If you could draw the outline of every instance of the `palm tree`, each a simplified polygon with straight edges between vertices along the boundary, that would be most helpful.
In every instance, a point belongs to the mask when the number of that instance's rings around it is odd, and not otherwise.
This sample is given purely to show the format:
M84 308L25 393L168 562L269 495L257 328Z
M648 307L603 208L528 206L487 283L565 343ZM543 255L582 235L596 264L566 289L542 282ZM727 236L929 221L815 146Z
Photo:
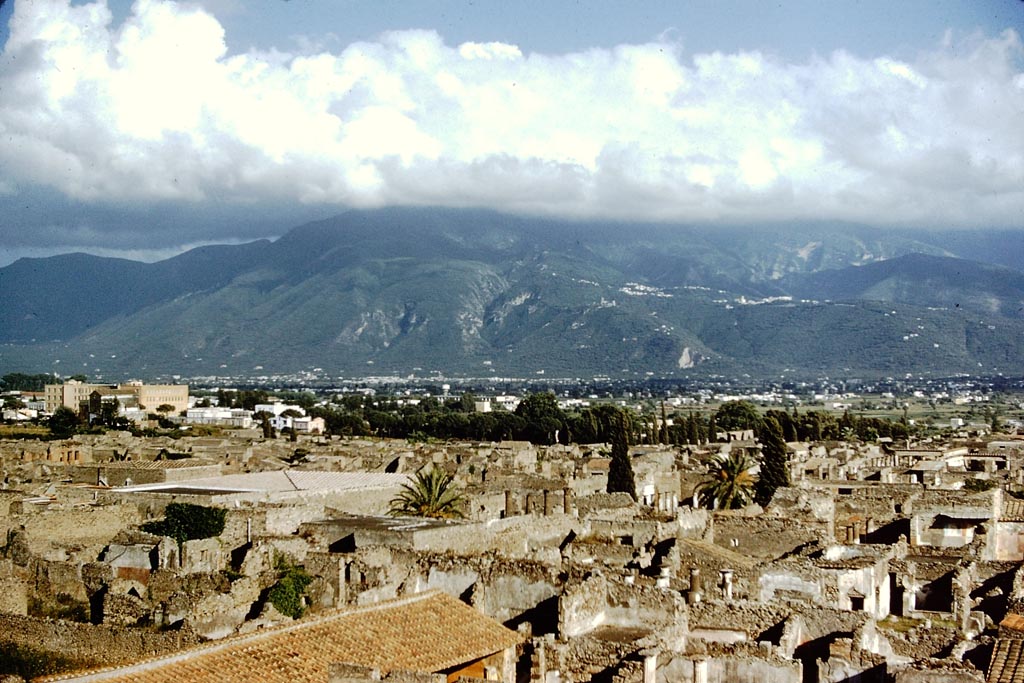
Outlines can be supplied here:
M743 507L751 502L753 497L755 480L749 470L755 465L744 452L731 452L726 458L714 458L709 465L708 479L697 487L698 501L701 506L711 509L734 509Z
M460 518L464 517L462 510L465 500L460 491L455 487L453 477L447 473L431 465L430 470L421 470L415 473L414 478L402 486L402 491L389 502L389 516L411 516L444 519Z

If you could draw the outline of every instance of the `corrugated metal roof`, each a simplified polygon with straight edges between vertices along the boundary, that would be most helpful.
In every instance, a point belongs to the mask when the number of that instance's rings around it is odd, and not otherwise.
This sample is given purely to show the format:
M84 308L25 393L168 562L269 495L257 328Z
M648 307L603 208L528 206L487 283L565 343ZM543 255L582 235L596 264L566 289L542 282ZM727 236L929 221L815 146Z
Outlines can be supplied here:
M408 475L404 474L357 472L332 472L289 470L273 471L205 477L174 483L175 488L220 489L232 491L267 492L310 491L345 491L390 488L397 488L409 480ZM160 491L161 485L132 486L132 490Z

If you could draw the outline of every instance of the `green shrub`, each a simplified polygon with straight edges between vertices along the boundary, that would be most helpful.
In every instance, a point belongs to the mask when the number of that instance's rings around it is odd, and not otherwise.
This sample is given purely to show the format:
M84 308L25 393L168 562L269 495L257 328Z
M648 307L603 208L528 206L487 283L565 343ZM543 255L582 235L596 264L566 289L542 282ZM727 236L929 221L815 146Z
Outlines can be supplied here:
M165 519L145 523L140 527L146 532L173 538L178 542L179 546L186 541L216 537L222 533L225 525L226 513L225 509L182 503L169 503L165 510Z
M971 479L965 480L963 490L969 492L982 492L990 490L996 486L996 482L990 480L986 480L973 478Z
M267 598L280 613L293 618L300 618L305 610L302 599L306 589L313 579L303 568L292 564L282 556L277 556L274 567L278 570L278 580L271 588L268 593Z
M245 575L243 573L232 568L228 568L221 572L227 579L229 583L232 583L243 577Z

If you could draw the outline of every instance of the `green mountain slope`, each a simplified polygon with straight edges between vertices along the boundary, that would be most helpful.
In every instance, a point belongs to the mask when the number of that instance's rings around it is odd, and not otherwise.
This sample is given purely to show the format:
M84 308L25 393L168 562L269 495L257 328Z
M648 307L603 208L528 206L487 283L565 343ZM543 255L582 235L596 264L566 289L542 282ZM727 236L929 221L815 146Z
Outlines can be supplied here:
M903 302L932 307L959 308L1009 317L1024 317L1024 274L1008 268L948 257L912 254L857 267L792 276L786 283L787 289L799 296L838 300L865 300Z
M388 209L354 212L297 228L275 242L198 250L152 265L76 255L20 261L0 271L0 287L15 294L0 319L0 366L12 370L48 369L93 374L261 375L314 369L340 375L445 373L478 376L662 376L698 373L771 375L1024 372L1024 360L1016 358L1024 328L1014 309L1024 276L1017 272L945 257L908 256L914 249L942 253L941 238L862 229L821 227L705 230L677 226L574 223L467 210ZM24 279L53 285L24 295ZM962 306L948 305L954 286ZM826 271L824 267L869 264Z

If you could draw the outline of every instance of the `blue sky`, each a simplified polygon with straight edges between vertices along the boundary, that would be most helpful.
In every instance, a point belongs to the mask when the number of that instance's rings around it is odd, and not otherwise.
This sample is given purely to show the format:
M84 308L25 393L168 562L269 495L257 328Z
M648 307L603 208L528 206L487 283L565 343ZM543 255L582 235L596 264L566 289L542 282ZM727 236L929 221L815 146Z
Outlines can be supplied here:
M472 206L575 218L618 218L715 224L829 220L899 226L1024 227L1024 47L1024 3L1017 0L862 2L539 2L251 0L73 2L65 0L7 0L0 8L0 212L0 265L20 256L78 250L153 259L198 244L272 236L306 220L356 207L401 204Z
M948 29L966 33L979 30L990 35L1024 24L1024 9L1020 0L791 0L784 2L749 0L653 0L637 3L609 0L560 2L548 0L489 1L483 0L211 0L199 3L216 15L226 30L228 47L235 52L269 48L294 49L307 40L335 49L356 41L373 40L384 31L407 29L433 29L449 43L501 41L518 45L525 52L558 53L647 42L667 33L679 39L689 53L747 50L762 50L796 60L842 48L868 57L880 54L907 58L940 42ZM109 1L115 23L130 15L131 0ZM7 0L0 9L5 41L7 24L17 0Z

